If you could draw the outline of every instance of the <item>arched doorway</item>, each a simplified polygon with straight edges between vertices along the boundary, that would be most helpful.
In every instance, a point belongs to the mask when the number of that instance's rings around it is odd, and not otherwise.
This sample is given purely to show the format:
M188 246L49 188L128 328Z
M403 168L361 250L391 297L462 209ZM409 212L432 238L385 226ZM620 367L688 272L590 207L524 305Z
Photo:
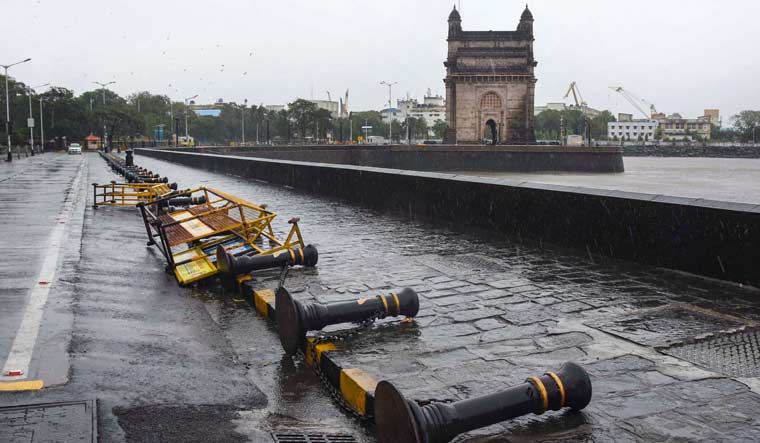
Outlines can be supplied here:
M492 119L489 119L486 123L485 127L485 131L484 138L487 144L494 145L498 144L498 131L496 122Z
M487 144L496 145L499 143L499 130L500 126L498 122L503 121L503 115L502 98L496 93L492 91L483 95L480 100L480 121L485 123L482 127L482 138Z

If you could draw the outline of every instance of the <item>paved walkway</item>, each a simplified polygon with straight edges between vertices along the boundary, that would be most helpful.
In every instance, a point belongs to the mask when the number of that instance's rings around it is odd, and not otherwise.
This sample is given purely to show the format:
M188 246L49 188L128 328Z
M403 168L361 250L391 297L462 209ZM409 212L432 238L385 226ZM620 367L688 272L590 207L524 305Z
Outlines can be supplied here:
M580 441L751 441L760 439L757 337L752 329L760 320L757 291L629 263L594 263L582 255L523 242L466 233L398 218L317 196L137 156L136 162L187 187L208 185L268 206L281 215L274 222L280 233L288 230L287 219L299 215L306 240L319 246L320 262L314 270L291 270L286 285L302 300L330 301L347 300L409 285L420 293L422 308L416 324L383 323L346 343L340 359L379 378L392 380L411 398L466 398L503 388L571 360L584 364L591 372L595 395L589 408L579 414L561 413L525 417L472 433L478 441ZM44 402L98 399L99 432L103 441L271 441L270 431L287 429L349 432L370 443L373 433L337 410L310 369L297 360L284 358L273 326L250 307L213 287L204 290L180 288L164 270L159 252L145 246L144 228L135 210L110 208L90 209L89 183L116 179L98 156L47 155L30 161L22 175L0 171L0 235L11 254L3 254L1 295L6 302L0 311L0 359L8 355L41 270L53 230L80 168L84 168L71 213L33 354L28 378L44 380L48 388L25 393L0 393L0 406ZM259 274L259 287L274 287L277 272Z
M137 163L171 177L183 177L182 187L197 184L215 186L281 212L283 220L299 215L306 240L319 246L320 260L317 270L291 272L287 284L301 299L325 302L353 299L409 285L421 294L422 309L415 327L393 324L363 334L346 345L344 367L360 367L379 379L392 379L411 398L468 398L523 381L527 376L556 368L568 359L584 364L593 376L594 398L590 407L581 414L553 414L527 417L483 430L475 434L507 433L502 437L517 441L623 441L704 440L743 441L760 439L760 428L753 412L760 404L760 389L756 335L738 336L739 347L725 349L697 339L758 324L760 316L756 303L758 291L630 263L595 263L580 255L521 242L480 237L388 216L332 200L138 156ZM259 324L262 320L247 312L233 314L234 323ZM275 286L276 272L260 277L260 288ZM241 352L240 358L256 366L256 353ZM682 344L708 349L706 355L690 352ZM686 355L701 366L667 355Z

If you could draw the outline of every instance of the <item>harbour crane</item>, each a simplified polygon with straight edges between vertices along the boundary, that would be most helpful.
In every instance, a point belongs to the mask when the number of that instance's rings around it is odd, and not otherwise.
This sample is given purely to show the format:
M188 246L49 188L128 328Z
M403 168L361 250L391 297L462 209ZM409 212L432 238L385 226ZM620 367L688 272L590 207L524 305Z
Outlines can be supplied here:
M588 104L584 101L576 81L572 81L564 97L566 100L572 93L575 103L575 107L580 110L583 116L584 124L584 133L583 137L585 146L591 146L592 140L591 122L590 122L588 114Z
M330 91L326 91L328 97L328 101L331 101L331 95Z
M652 119L653 114L656 114L657 112L655 105L639 97L633 93L620 86L615 87L610 87L608 88L618 93L622 96L642 114L648 119ZM641 105L643 104L649 108L649 112L646 112L644 108Z
M576 107L583 109L585 109L588 105L583 99L578 86L574 80L570 85L567 92L563 98L568 98L572 92Z

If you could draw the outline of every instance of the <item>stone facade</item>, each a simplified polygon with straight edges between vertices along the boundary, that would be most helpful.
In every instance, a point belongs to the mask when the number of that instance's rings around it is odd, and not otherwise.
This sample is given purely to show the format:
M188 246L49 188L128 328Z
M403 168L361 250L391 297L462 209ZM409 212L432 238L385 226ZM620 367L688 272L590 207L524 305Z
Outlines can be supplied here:
M534 69L537 64L533 52L533 16L526 6L516 31L462 31L460 13L454 8L449 17L448 46L448 57L444 64L447 70L445 81L447 106L446 121L448 126L446 142L464 144L489 142L495 144L516 144L534 142L534 107L535 85Z

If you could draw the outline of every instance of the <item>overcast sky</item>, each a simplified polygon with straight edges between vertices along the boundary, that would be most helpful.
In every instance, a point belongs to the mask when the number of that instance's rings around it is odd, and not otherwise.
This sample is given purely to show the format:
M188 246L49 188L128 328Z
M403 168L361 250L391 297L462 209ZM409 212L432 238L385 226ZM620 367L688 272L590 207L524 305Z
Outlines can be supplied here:
M226 0L206 1L184 0L1 0L0 63L7 64L31 56L32 62L11 69L11 75L32 85L50 82L80 92L93 88L93 81L117 81L113 87L120 95L140 90L170 95L176 101L199 93L199 102L247 100L251 103L280 104L302 97L325 99L329 90L335 100L349 88L351 110L379 109L387 103L387 88L378 85L381 80L396 81L394 99L407 93L421 98L427 88L442 94L446 48L447 19L453 0ZM660 112L699 116L704 108L720 108L725 119L743 109L760 109L760 0L641 0L623 3L606 0L533 0L529 4L535 18L535 54L538 61L536 104L561 101L570 81L577 81L589 106L623 112L634 109L607 87L620 85L655 104ZM507 0L461 0L464 30L514 30L525 3Z

